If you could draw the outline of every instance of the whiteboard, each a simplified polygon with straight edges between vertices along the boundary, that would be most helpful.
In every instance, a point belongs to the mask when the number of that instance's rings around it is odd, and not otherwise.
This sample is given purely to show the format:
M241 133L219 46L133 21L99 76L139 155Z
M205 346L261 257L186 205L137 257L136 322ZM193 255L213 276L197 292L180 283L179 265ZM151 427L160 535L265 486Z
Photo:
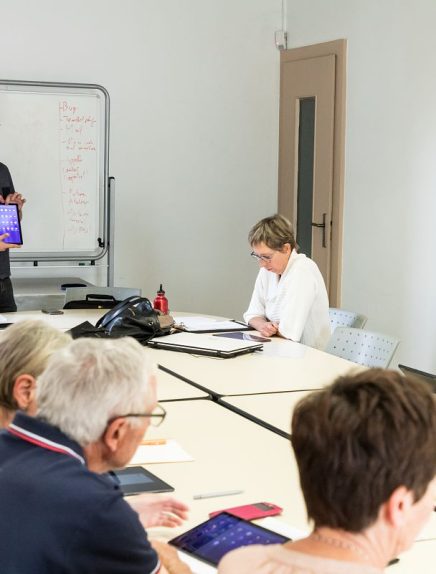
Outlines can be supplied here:
M24 244L20 250L11 251L11 259L16 260L69 260L100 259L105 253L107 244L109 97L107 92L102 86L82 84L62 84L0 81L0 159L10 170L15 189L27 199L23 211L22 227Z

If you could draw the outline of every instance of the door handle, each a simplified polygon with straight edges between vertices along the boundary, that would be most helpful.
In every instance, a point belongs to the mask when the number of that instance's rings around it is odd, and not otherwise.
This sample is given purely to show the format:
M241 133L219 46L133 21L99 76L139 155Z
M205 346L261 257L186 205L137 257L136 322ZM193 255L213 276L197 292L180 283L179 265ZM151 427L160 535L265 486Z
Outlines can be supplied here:
M326 218L327 214L323 212L322 218L323 222L322 223L318 223L314 222L311 223L312 227L322 228L322 247L325 248L327 247L326 240Z

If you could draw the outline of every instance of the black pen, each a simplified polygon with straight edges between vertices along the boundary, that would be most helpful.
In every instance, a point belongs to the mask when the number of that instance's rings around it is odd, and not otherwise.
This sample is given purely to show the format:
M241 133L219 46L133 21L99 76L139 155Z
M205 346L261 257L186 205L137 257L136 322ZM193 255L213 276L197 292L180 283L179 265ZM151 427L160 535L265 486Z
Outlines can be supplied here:
M394 565L395 564L399 562L399 558L395 558L393 559L388 562L388 566Z

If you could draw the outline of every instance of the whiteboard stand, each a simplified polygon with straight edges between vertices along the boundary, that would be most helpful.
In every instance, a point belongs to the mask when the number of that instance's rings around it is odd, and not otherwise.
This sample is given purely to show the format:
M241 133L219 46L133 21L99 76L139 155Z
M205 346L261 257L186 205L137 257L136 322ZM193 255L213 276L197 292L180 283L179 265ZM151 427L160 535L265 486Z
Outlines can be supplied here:
M110 288L114 286L114 247L115 225L115 177L109 177L108 188L108 210L107 219L108 223L107 238L107 265L108 263L107 272L107 284Z
M110 103L108 91L100 85L88 84L0 80L0 161L9 168L15 190L24 194L28 201L25 210L24 247L10 254L11 260L24 275L28 269L33 278L41 277L40 271L48 277L57 277L63 267L68 273L82 265L87 269L85 276L92 283L114 286L114 179L109 177L109 121ZM100 266L95 264L100 260L105 262Z

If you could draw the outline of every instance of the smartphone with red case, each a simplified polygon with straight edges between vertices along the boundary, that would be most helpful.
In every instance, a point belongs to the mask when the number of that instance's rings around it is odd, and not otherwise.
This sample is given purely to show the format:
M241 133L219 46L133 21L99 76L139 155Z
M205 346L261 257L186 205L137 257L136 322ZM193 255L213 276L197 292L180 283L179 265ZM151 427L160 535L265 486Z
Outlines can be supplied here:
M209 513L210 518L223 512L226 512L235 516L249 521L262 518L281 514L283 509L280 507L271 503L262 502L223 509Z

